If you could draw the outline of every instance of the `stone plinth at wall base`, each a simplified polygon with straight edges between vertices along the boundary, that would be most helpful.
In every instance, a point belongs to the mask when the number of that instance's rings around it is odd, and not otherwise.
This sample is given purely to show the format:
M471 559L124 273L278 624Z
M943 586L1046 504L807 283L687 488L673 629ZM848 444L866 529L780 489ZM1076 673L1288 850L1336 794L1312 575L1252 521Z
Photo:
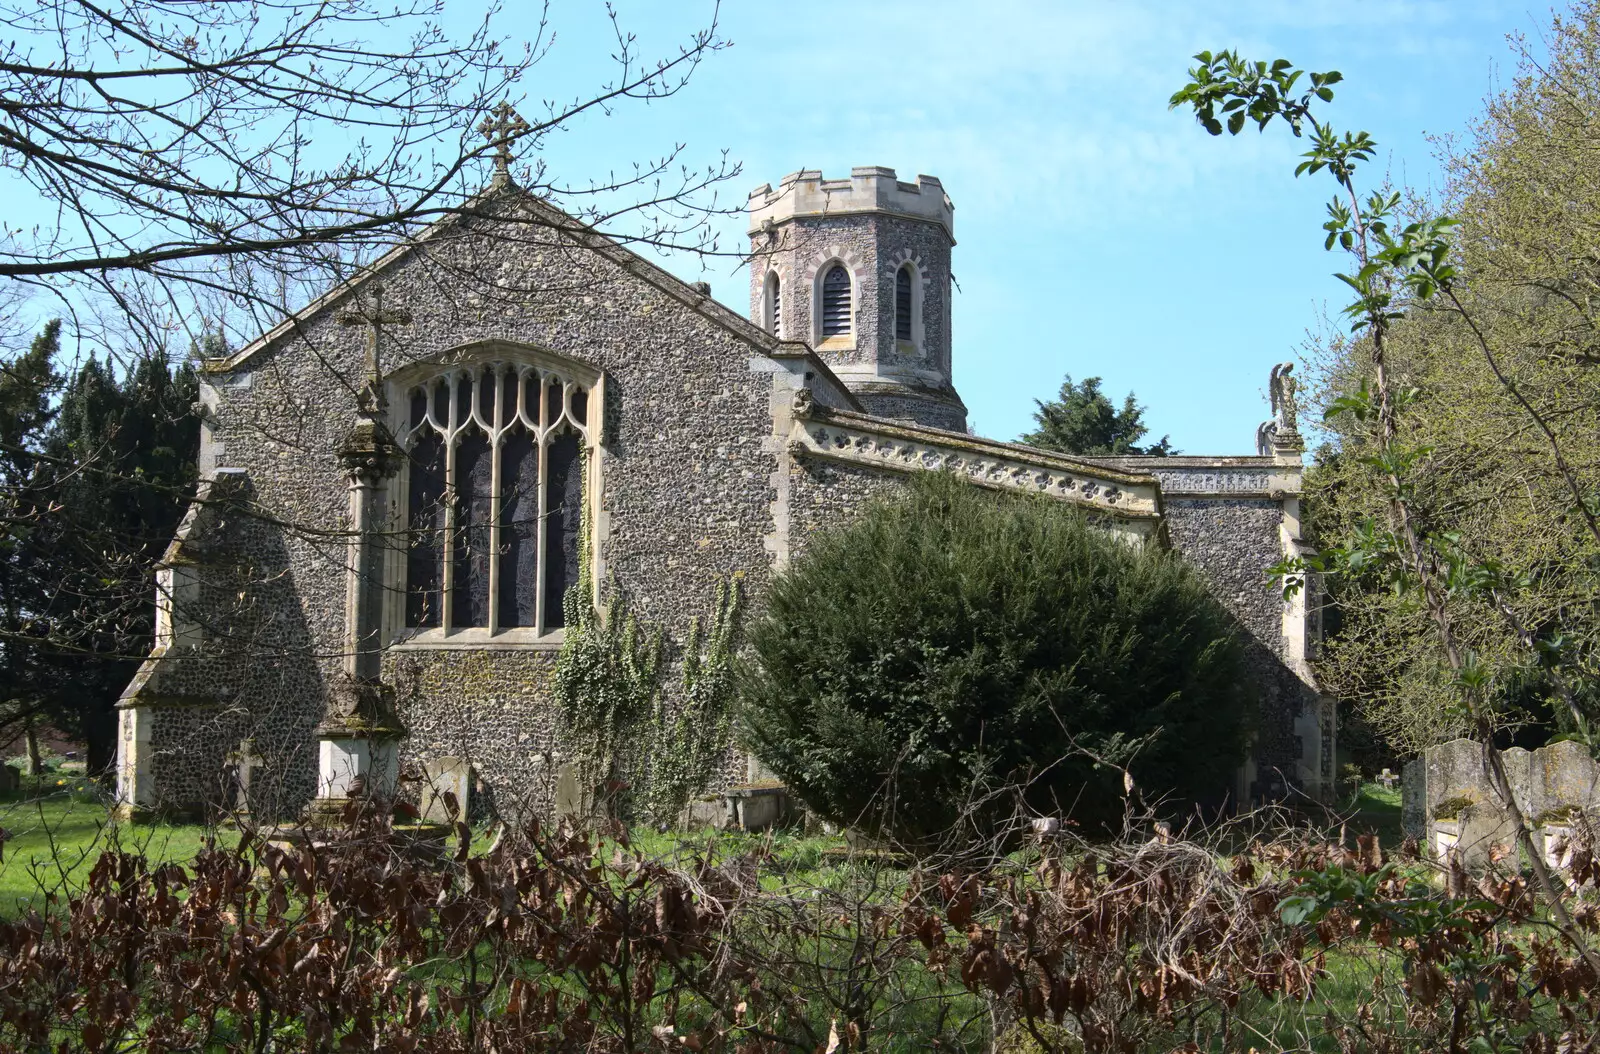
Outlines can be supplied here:
M155 823L161 819L159 811L152 808L131 803L124 802L113 806L110 814L113 822L137 825Z
M748 831L761 831L769 829L790 818L793 810L788 788L775 782L734 786L724 789L721 795L725 810L724 826L728 829Z

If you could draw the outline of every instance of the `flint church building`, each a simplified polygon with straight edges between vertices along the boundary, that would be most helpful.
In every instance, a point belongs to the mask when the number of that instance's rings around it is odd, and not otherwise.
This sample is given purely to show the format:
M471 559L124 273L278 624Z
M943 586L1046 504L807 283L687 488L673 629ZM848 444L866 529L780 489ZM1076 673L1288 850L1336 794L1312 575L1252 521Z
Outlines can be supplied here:
M1237 792L1247 796L1322 795L1333 787L1333 705L1316 692L1306 660L1314 632L1302 598L1285 602L1263 569L1300 550L1301 447L1288 391L1253 456L1071 457L968 434L965 407L951 380L953 204L935 177L903 182L891 168L858 167L842 180L805 170L751 191L749 315L737 312L524 192L506 176L503 154L498 177L465 214L444 221L234 354L202 364L200 490L157 574L157 645L121 699L118 792L126 810L214 810L243 781L253 807L282 816L369 779L379 788L437 758L465 759L482 803L549 805L562 750L551 683L569 613L562 599L580 581L592 583L594 604L619 591L639 618L678 643L730 579L759 607L764 584L802 551L808 538L920 470L948 470L988 488L1051 496L1138 543L1173 546L1199 568L1247 632L1260 687L1261 717Z

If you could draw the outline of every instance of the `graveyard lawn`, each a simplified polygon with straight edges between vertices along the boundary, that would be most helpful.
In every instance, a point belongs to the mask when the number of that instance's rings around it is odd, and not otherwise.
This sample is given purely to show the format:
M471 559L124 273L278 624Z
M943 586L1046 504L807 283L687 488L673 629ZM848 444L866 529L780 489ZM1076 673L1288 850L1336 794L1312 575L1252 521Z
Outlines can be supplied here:
M0 826L6 833L0 848L0 918L14 918L32 909L44 910L52 894L64 901L68 893L77 891L100 854L112 845L143 854L151 861L188 863L212 837L221 845L232 845L238 836L229 830L216 830L199 825L114 823L94 784L84 781L64 781L61 787L42 795L0 800Z
M115 823L96 785L86 780L65 780L57 787L54 777L17 795L0 797L0 827L5 833L0 843L0 919L17 917L33 909L43 911L52 893L64 901L69 893L81 890L84 879L102 852L113 846L144 855L151 863L189 863L210 840L228 849L237 844L238 831L197 824L147 823ZM763 887L775 891L788 883L829 888L842 880L843 870L827 853L845 846L841 837L805 837L795 834L756 835L713 831L670 833L636 830L630 841L647 856L671 858L713 845L722 853L736 853L760 847L766 850L768 863L761 880ZM495 841L496 829L492 824L474 831L473 853L484 852Z

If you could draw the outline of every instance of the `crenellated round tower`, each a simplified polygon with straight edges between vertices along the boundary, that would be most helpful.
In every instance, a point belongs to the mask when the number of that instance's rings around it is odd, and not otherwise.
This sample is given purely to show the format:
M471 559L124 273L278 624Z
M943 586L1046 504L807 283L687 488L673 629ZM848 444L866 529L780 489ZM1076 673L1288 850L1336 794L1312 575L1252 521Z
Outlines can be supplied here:
M951 250L954 244L952 203L937 178L921 174L913 184L899 181L891 167L854 167L848 180L827 180L816 169L786 175L775 189L768 183L753 190L749 200L752 320L784 339L804 341L816 350L871 414L961 432L966 430L966 409L951 381Z

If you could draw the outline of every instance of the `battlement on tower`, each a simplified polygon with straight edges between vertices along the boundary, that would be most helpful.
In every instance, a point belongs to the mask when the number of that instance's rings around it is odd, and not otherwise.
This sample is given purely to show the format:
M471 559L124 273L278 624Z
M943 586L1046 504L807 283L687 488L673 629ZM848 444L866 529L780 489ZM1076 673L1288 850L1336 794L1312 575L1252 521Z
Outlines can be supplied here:
M820 170L802 170L783 177L775 191L769 183L755 188L749 195L750 235L799 217L819 217L869 213L885 214L939 224L954 244L953 205L937 177L920 174L912 184L898 180L894 169L881 166L860 166L852 169L850 179L825 179Z

